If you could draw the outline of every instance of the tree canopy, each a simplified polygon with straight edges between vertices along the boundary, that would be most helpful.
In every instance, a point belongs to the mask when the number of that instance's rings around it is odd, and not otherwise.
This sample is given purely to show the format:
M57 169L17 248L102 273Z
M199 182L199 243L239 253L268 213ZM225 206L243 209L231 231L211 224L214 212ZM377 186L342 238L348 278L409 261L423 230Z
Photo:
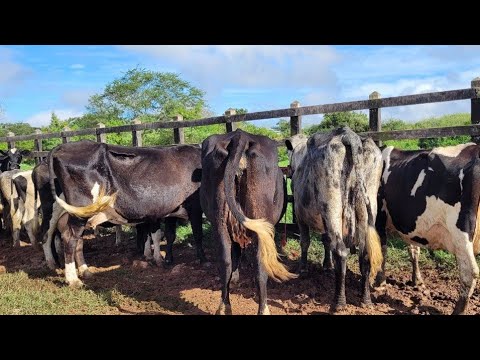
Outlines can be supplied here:
M157 121L169 118L179 114L185 119L200 118L206 103L204 97L205 93L181 78L177 74L168 72L159 72L137 68L134 68L126 72L123 76L108 83L102 93L91 96L86 111L97 118L115 118L130 121L136 118L140 118L144 121Z

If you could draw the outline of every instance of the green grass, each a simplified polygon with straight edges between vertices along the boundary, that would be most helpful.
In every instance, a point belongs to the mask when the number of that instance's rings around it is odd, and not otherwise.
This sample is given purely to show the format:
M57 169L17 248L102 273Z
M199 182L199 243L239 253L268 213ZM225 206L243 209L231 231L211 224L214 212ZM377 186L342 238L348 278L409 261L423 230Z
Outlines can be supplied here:
M20 164L20 168L22 171L31 170L35 167L35 164L31 164L23 162Z
M113 296L105 293L100 295L90 290L82 289L73 289L66 286L59 286L49 281L42 279L32 279L24 272L20 272L4 274L0 276L0 314L104 314L115 313L115 309L111 307L108 300Z

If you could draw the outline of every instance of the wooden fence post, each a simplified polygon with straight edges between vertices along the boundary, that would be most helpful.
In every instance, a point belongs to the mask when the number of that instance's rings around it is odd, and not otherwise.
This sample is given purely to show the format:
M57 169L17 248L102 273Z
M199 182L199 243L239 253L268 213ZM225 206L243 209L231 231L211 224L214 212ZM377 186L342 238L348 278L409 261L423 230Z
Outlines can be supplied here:
M37 137L36 137L34 141L34 145L35 151L39 152L42 151L42 139ZM37 156L33 159L35 159L35 164L38 165L41 161L41 157L39 156ZM36 135L41 135L42 133L43 132L39 129L36 129L35 132Z
M476 90L476 97L471 99L471 123L474 124L480 124L480 77L476 77L478 78L474 78L471 82L471 88ZM471 136L472 140L476 143L480 143L480 136Z
M290 119L290 132L291 136L301 133L301 127L302 129L301 122L301 116L291 116ZM294 109L300 107L300 105L299 101L295 101L290 104L290 108Z
M184 144L185 142L184 129L183 127L181 128L174 128L174 143L177 144ZM174 122L175 121L183 121L183 116L181 115L177 115L173 117Z
M378 108L370 108L369 111L369 130L377 132L381 131L381 108L376 107ZM381 95L376 90L369 95L369 100L377 100L381 99ZM382 146L382 142L380 141L375 141L375 142L378 146Z
M70 137L66 136L64 133L64 132L71 131L71 129L67 126L66 125L63 129L62 134L62 143L64 144L69 142L70 141Z
M104 133L98 133L98 130L96 135L97 137L97 142L106 143L106 134ZM97 128L105 128L105 125L102 123L98 123L97 126Z
M231 108L230 108L225 111L226 123L226 133L234 131L237 129L237 124L229 121L231 120L228 118L233 115L236 115L236 110Z
M143 147L142 136L143 131L134 129L133 131L132 129L132 146L137 147ZM131 122L134 124L141 124L141 121L137 119L135 119Z
M15 141L12 141L8 139L7 141L7 145L8 149L16 148L15 147ZM16 135L12 132L10 130L7 134L7 137L13 137Z

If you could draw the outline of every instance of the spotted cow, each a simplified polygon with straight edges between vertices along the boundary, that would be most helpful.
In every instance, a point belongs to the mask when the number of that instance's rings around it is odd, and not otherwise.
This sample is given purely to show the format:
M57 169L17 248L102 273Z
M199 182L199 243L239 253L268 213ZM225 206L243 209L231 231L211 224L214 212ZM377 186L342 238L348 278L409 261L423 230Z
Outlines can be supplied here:
M301 268L305 269L310 241L309 229L322 233L327 255L332 251L335 264L336 282L335 297L332 309L336 310L346 305L345 288L346 260L350 248L359 246L360 267L362 278L362 304L371 305L369 276L377 271L381 264L381 246L375 227L375 220L377 212L377 196L382 168L381 152L370 138L361 138L346 126L327 133L317 133L308 138L298 135L286 140L292 171L292 185L295 202L294 206L301 237Z
M455 146L435 148L431 150L402 151L390 146L383 149L382 154L384 166L379 194L379 205L381 209L378 214L377 226L382 242L382 249L384 256L383 269L377 276L377 287L385 283L386 229L396 230L404 241L409 244L409 251L413 265L412 282L417 285L423 284L418 262L421 247L447 250L455 255L460 274L460 293L453 314L462 314L466 311L469 299L474 290L479 272L475 257L480 251L480 219L478 215L480 195L480 147L472 142Z

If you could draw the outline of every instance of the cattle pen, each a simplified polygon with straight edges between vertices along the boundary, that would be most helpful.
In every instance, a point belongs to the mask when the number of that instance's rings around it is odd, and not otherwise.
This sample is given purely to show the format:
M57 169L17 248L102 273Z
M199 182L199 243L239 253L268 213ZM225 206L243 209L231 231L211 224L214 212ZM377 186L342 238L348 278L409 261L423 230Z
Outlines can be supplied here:
M289 108L239 114L232 109L225 110L225 115L194 120L183 121L183 117L179 115L171 119L148 123L143 123L136 119L129 125L106 127L101 123L95 128L72 131L67 128L60 132L46 133L36 130L34 134L17 136L10 131L5 137L0 137L0 143L6 143L9 149L14 148L17 141L34 141L33 156L38 164L50 151L43 151L42 140L54 138L61 139L63 143L69 142L72 137L91 135L96 136L96 142L106 142L106 135L110 133L121 133L130 132L132 136L132 147L142 147L142 134L143 130L166 129L173 129L174 144L185 144L184 128L218 124L225 124L226 132L235 131L237 122L271 119L286 117L290 118L290 132L292 136L302 132L302 116L358 110L369 110L369 131L358 134L369 136L380 145L383 140L395 140L446 137L464 135L470 135L475 143L480 143L480 76L471 81L470 88L383 98L375 91L370 94L368 100L364 100L309 106L301 106L298 101L292 102ZM387 131L382 131L381 109L392 107L454 101L459 100L471 100L471 125L436 128ZM295 234L297 229L294 216L293 223L287 224L280 223L276 226L282 229L286 227L289 232ZM284 140L279 140L277 146L284 146ZM293 196L289 195L287 200L293 203ZM287 168L283 168L285 175L289 176Z

